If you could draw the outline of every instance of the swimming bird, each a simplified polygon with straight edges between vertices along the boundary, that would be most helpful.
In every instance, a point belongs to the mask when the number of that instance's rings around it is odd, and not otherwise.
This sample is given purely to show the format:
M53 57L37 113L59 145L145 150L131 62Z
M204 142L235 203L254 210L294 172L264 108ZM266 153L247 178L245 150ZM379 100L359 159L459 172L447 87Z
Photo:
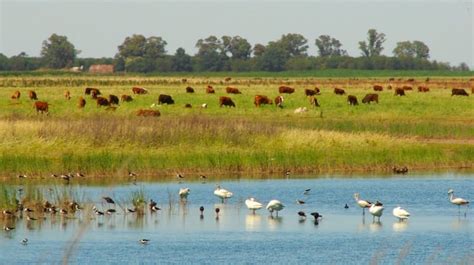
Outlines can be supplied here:
M227 190L222 188L218 185L215 190L214 193L214 195L220 198L221 198L222 202L223 204L225 200L232 197L233 195L233 193Z
M305 195L309 195L310 190L311 191L310 187L309 189L304 189L306 190L302 193Z
M404 209L399 206L395 207L392 212L395 217L396 217L401 221L408 219L410 215L410 213Z
M187 198L190 193L190 189L188 188L181 188L179 191L179 195L181 200L187 200Z
M306 215L305 212L301 211L299 211L298 214L301 219L304 220L306 219Z
M105 211L106 214L111 215L114 213L116 213L116 210L114 209L109 209Z
M128 213L135 213L136 211L137 210L133 209L128 208L126 209Z
M465 199L461 198L455 198L454 195L454 191L453 189L449 189L448 192L449 199L452 204L454 204L458 206L458 210L460 213L460 208L462 205L466 205L468 208L469 202L469 201ZM466 210L467 212L467 207ZM466 213L465 214L466 216Z
M141 244L146 245L151 241L148 239L140 239L139 242Z
M109 204L115 204L115 201L110 197L101 197Z
M296 203L300 205L306 204L305 203L305 201L301 200L296 200Z
M27 245L28 243L28 239L26 238L24 238L21 242L22 245Z
M200 218L203 219L204 215L203 217L204 207L202 206L201 205L199 209L200 211Z
M350 208L349 207L347 203L346 203L344 207L346 209Z
M312 212L311 214L314 218L314 224L317 225L319 224L319 220L317 220L321 218L324 217L317 212Z
M363 209L363 215L365 215L365 208L368 208L373 204L369 201L360 199L360 195L359 193L355 193L354 196L354 198L356 202L359 206L360 207Z
M285 206L278 200L272 200L267 204L266 209L270 211L271 215L272 216L273 216L273 212L276 211L276 215L278 218L278 212L282 210Z
M257 202L254 198L250 198L245 200L245 203L248 209L253 211L253 214L255 214L255 211L260 209L264 206L259 202Z
M220 208L216 207L215 210L216 215L216 219L219 219Z
M150 208L152 212L156 212L162 209L160 208L155 205L156 206L153 206Z
M370 206L369 211L373 216L373 220L375 221L375 217L378 217L378 221L380 222L380 217L382 216L384 208L379 201L379 205L375 204L373 204Z
M4 225L3 230L7 231L11 231L11 230L15 229L15 227L5 226Z

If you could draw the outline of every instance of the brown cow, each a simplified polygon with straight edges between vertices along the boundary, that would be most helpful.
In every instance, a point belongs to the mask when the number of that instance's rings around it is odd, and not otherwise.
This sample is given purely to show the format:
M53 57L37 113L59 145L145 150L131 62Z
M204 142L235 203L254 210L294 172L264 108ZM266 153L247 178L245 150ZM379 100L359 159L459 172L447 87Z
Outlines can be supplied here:
M358 101L356 96L352 95L348 95L347 100L349 104L350 105L354 105L352 106L358 105Z
M225 82L231 81L233 79L230 77L226 77L225 80Z
M241 94L241 92L236 88L231 87L227 87L226 90L227 93L232 94Z
M67 89L64 93L64 97L68 100L72 99L71 98L69 89L68 91Z
M224 106L235 107L235 104L230 97L221 96L219 99L219 105L220 107Z
M316 88L312 90L310 89L305 89L305 94L306 96L310 96L319 95L320 93L319 87L318 89L316 86Z
M189 103L187 103L183 106L186 108L192 108L192 105Z
M78 103L78 108L84 108L86 104L86 100L82 97L80 97Z
M277 96L274 101L276 106L282 108L283 108L283 104L284 100L283 96Z
M452 94L451 96L457 95L462 96L469 96L467 92L463 89L453 88L452 90Z
M97 107L104 106L109 106L110 104L108 100L106 98L102 97L97 97L96 99L97 103Z
M414 89L410 86L405 85L405 86L402 87L404 91L405 90L412 90Z
M168 105L173 104L175 103L171 96L169 95L164 94L160 94L158 98L158 104L164 104L166 103Z
M212 86L208 85L206 89L206 93L209 94L214 94L215 92L215 91Z
M85 94L87 95L91 95L93 91L97 91L95 92L97 97L97 95L101 95L100 90L95 88L91 88L89 87L85 89Z
M370 104L370 102L373 102L371 101L378 103L378 94L374 94L370 93L371 94L367 94L362 100L362 103Z
M392 86L390 85L388 85L387 88L388 90L392 90Z
M267 97L268 96L260 95L256 95L254 99L254 103L256 107L259 107L260 105L267 104L273 104L272 100Z
M379 85L374 85L373 88L374 91L383 91L383 87Z
M398 96L405 96L405 90L402 88L396 88L395 90L395 94L393 95Z
M193 88L189 86L187 87L186 88L186 93L194 93L195 92Z
M20 99L21 94L20 91L16 90L18 91L16 91L12 94L11 99L16 99L16 100Z
M418 92L429 92L429 88L425 86L419 86L418 88Z
M280 86L279 89L279 93L282 93L291 94L295 92L295 89L287 86Z
M36 101L34 104L35 110L36 108L37 113L48 113L48 110L49 106L47 102L40 101Z
M148 90L144 88L138 87L132 87L132 90L133 94L147 94L148 92Z
M97 99L98 95L100 95L100 91L96 90L91 90L91 96L93 99Z
M407 82L413 82L416 80L414 78L411 78L407 79Z
M30 100L38 100L36 92L32 90L31 90L29 91L28 92L28 93Z
M116 95L110 94L109 97L109 104L112 104L119 105L119 99Z
M129 102L133 101L133 98L129 95L122 95L121 97L121 101L124 102Z
M319 103L318 102L316 97L312 96L310 96L309 100L310 104L314 106L315 107L320 107Z
M474 87L471 88L471 93L474 94Z
M139 109L136 114L137 116L148 117L158 117L162 114L157 110L141 109Z
M392 77L393 78L389 78L389 81L394 81L396 79Z
M337 95L344 95L345 93L344 89L338 88L334 88L334 93Z

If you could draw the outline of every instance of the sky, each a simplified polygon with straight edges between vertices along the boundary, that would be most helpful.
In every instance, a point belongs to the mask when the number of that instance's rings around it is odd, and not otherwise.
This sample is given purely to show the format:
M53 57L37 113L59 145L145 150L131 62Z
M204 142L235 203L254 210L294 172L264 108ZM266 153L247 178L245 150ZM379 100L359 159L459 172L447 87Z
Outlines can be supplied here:
M25 52L31 56L39 56L42 42L53 33L67 36L77 49L81 50L80 57L113 57L117 52L117 48L127 36L134 34L142 34L146 36L160 36L166 40L168 44L166 48L169 54L173 54L177 48L182 47L190 54L196 54L196 40L210 36L237 35L244 37L252 44L260 43L265 44L287 33L300 33L308 39L309 54L316 55L315 39L320 35L327 34L340 40L350 56L359 56L358 42L366 39L368 29L373 28L386 34L383 55L390 55L397 42L419 40L425 42L430 48L431 59L450 63L455 66L464 61L474 69L474 43L473 0L453 0L435 1L425 0L371 1L349 0L316 0L294 1L248 0L241 1L231 0L212 1L192 0L165 1L151 0L128 1L120 0L61 0L0 0L0 53L10 56Z

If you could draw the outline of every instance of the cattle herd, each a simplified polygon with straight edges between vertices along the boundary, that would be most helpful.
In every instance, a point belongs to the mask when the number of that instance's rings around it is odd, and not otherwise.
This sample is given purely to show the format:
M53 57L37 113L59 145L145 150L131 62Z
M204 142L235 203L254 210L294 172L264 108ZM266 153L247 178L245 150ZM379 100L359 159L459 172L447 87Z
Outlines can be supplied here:
M129 102L133 101L133 97L125 93L119 97L115 95L111 94L107 97L102 95L101 91L96 88L87 87L83 93L94 100L97 107L104 107L108 110L115 110L120 102ZM272 99L265 95L259 94L254 96L254 105L258 108L264 105L271 105L275 104L276 107L283 108L284 99L283 94L292 94L296 92L295 88L286 85L282 85L277 88L279 94L276 98ZM394 90L393 96L406 96L406 91L412 91L413 87L409 85L404 85L393 89L391 85L384 86L377 84L372 86L374 93L367 93L362 99L362 103L366 104L375 103L379 103L379 92L386 90ZM37 113L48 113L50 103L43 101L39 101L37 93L29 89L28 94L29 99L34 101L34 107ZM321 107L316 96L321 95L321 91L317 86L312 89L304 89L304 95L308 97L310 106L317 107ZM136 116L153 117L160 116L160 111L152 109L140 109L136 111ZM230 96L219 96L218 101L220 107L236 107L235 103ZM160 94L157 103L170 105L176 103L171 95ZM469 96L468 92L462 88L452 88L451 92L451 96ZM149 93L148 89L140 87L132 87L132 93L135 95L144 95ZM359 101L355 95L347 95L347 103L351 106L355 106L359 105ZM228 94L238 95L243 93L238 88L227 86L224 91ZM334 95L342 96L346 95L346 91L342 88L336 86L333 91ZM81 96L78 100L78 108L84 108L86 105L86 99ZM21 92L17 90L11 96L11 100L19 100L21 96ZM205 93L210 94L216 94L215 90L210 84L205 89ZM425 93L431 90L426 86L418 86L417 90L421 93ZM195 93L195 89L187 85L184 92L192 94ZM64 95L66 100L71 100L71 94L69 90L65 90ZM192 108L192 104L186 103L185 108ZM207 108L207 103L201 105L201 108ZM306 107L301 107L300 109L306 109ZM471 92L474 93L474 87Z

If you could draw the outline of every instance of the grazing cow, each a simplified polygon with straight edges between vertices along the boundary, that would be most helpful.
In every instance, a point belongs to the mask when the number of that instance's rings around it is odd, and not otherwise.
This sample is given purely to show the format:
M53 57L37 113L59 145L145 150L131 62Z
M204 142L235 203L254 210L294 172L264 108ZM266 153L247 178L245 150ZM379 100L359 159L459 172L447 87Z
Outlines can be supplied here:
M133 94L147 94L148 92L148 90L144 88L138 87L132 87L132 90Z
M226 77L225 80L225 82L231 81L233 79L230 77Z
M68 91L67 89L64 93L64 97L68 100L72 99L71 98L69 89Z
M469 96L467 92L463 89L453 88L452 90L452 94L451 96L457 95L460 96Z
M383 87L379 85L374 85L373 88L374 91L383 91Z
M181 81L183 82L181 83L186 83L187 81L186 77L185 79L184 77Z
M279 93L282 93L291 94L295 92L295 89L287 86L280 86L279 89Z
M40 101L36 101L34 104L35 110L36 108L37 113L48 113L48 110L49 106L47 102Z
M334 88L334 93L337 95L344 95L345 93L344 89L338 88Z
M188 86L187 88L186 86L186 93L194 93L194 89L192 87Z
M28 95L31 101L32 100L38 100L36 92L32 90L31 89L28 93Z
M232 94L241 94L241 92L236 88L231 87L227 87L226 90L227 93Z
M392 77L393 78L389 78L389 81L394 81L396 79Z
M188 103L186 103L184 107L187 108L192 108L192 105Z
M407 82L413 82L416 80L413 78L409 78L411 79L407 79Z
M109 97L109 103L112 104L119 105L119 99L116 95L110 94Z
M316 107L320 107L319 103L318 102L316 97L312 96L310 96L309 101L312 106Z
M260 95L256 95L254 99L254 103L256 107L259 107L260 105L267 104L273 104L272 100L267 97L268 96Z
M373 101L374 102L378 103L378 94L374 94L370 93L371 94L367 94L362 100L362 103L369 104Z
M171 96L170 95L160 94L158 100L158 104L173 104L175 103Z
M320 92L319 88L315 88L314 90L309 89L305 89L305 94L306 96L310 96L319 95L320 93Z
M352 95L348 95L347 100L349 104L350 105L354 105L352 106L358 105L358 101L356 96Z
M98 97L96 98L97 106L97 107L104 106L109 106L110 104L108 100L106 98L102 97Z
M410 86L405 85L405 86L402 87L404 91L405 90L410 90L410 91L414 89Z
M418 92L429 92L429 88L425 86L419 86L418 88Z
M219 106L221 107L223 106L236 107L235 104L230 97L221 96L219 99Z
M82 97L80 97L78 103L78 108L84 108L86 104L86 100Z
M206 89L206 93L209 94L214 94L215 92L215 91L212 86L208 85Z
M283 96L277 96L274 101L275 101L275 105L278 107L283 108L283 104L284 100Z
M136 114L137 116L148 117L158 117L162 114L157 110L141 109L139 109Z
M16 91L12 94L11 99L16 99L16 100L20 99L21 94L20 91L16 90L18 91Z
M387 88L388 90L392 90L392 86L390 85L388 85Z
M91 88L89 87L85 89L85 94L87 95L91 95L93 91L96 91L95 93L97 94L95 95L101 95L100 90L95 88Z
M133 101L133 98L129 95L122 95L121 97L121 101L124 102L129 102Z
M393 95L398 96L405 96L405 90L402 88L396 88L395 90L395 94Z
M100 91L96 90L92 90L91 92L91 96L93 99L97 99L98 95L100 95Z

